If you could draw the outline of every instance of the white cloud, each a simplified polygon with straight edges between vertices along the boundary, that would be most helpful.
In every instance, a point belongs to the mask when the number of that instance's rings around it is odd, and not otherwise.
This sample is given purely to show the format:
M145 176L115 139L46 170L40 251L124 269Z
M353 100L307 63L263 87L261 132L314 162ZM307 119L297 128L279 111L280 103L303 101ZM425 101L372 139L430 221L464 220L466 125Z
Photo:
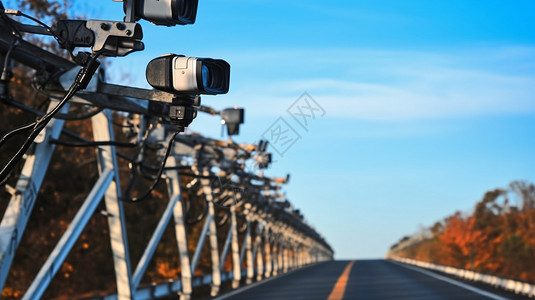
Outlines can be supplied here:
M532 68L535 64L535 48L510 48L496 49L469 49L452 51L445 53L434 51L424 52L357 50L302 50L276 51L231 55L235 73L233 90L229 96L233 99L248 99L240 104L250 108L248 113L265 115L280 114L303 92L307 91L326 109L329 116L379 120L413 120L418 119L464 117L487 115L535 113L535 72Z

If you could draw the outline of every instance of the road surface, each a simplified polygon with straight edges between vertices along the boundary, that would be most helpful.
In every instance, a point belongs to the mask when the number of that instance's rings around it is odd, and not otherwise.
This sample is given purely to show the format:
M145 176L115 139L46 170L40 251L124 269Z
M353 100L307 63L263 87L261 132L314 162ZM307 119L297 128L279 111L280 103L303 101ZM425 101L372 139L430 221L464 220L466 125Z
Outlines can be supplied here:
M270 299L327 299L331 300L352 299L391 299L424 300L461 299L466 300L491 299L499 300L506 299L529 299L503 291L479 285L474 287L468 283L414 267L384 260L358 260L356 261L333 261L323 263L292 272L264 282L260 282L226 294L216 299L240 300L245 299L265 300Z

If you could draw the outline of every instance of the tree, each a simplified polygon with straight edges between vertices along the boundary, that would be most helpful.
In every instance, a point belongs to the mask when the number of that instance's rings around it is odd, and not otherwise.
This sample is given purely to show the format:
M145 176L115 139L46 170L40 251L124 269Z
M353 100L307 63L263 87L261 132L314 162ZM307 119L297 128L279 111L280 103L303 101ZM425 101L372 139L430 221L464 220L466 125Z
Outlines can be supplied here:
M459 212L445 218L443 222L437 222L429 229L432 234L432 238L413 244L397 253L402 256L487 273L509 278L513 278L526 281L535 282L535 188L533 184L521 181L514 181L509 185L509 189L496 188L485 193L483 197L476 205L472 214L464 216ZM511 197L520 197L522 205L520 209L509 204Z

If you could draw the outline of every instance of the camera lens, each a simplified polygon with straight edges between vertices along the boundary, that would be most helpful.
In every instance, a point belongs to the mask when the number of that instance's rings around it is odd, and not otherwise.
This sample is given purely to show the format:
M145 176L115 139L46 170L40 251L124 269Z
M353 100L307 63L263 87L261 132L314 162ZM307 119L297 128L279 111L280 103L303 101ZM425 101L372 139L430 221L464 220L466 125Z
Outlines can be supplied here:
M203 86L208 87L206 86L210 87L211 85L211 73L208 67L204 64L203 64L201 68L202 68L202 76Z
M197 58L197 65L198 75L197 79L198 87L203 93L212 94L223 94L228 92L229 85L230 69L230 65L223 60L206 58Z
M192 24L195 22L198 4L198 0L172 0L173 19L175 19L178 24Z

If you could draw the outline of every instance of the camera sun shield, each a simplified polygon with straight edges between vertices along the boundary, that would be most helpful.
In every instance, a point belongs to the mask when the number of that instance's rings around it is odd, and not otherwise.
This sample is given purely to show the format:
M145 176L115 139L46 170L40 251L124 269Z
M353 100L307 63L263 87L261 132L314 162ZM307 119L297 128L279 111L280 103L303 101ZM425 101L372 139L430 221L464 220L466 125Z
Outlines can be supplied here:
M148 83L154 88L176 94L224 94L228 92L230 79L230 66L226 61L218 59L186 57L181 55L171 54L152 59L147 66L146 75Z
M198 5L198 0L124 0L124 9L127 13L127 5L134 4L134 15L136 20L143 19L157 25L171 26L192 24L195 22ZM129 2L134 1L133 3Z
M227 132L229 136L231 135L235 135L239 134L239 125L244 123L244 109L240 108L227 108L220 112L221 117L226 125L227 127Z

